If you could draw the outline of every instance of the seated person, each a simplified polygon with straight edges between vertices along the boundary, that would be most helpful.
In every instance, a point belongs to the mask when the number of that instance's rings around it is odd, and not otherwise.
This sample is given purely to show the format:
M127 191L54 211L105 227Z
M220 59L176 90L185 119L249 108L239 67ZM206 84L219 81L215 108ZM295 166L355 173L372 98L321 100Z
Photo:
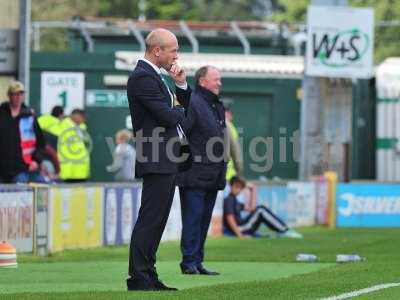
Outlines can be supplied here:
M233 235L239 238L244 238L250 236L257 236L257 231L262 223L272 230L278 233L280 237L302 238L302 235L288 228L288 227L283 221L264 205L256 206L255 186L250 184L247 185L250 192L249 200L244 204L238 201L237 197L246 186L246 182L239 177L235 176L230 179L230 194L224 199L223 214L224 232L230 235ZM243 218L242 213L245 211L249 212L247 216Z

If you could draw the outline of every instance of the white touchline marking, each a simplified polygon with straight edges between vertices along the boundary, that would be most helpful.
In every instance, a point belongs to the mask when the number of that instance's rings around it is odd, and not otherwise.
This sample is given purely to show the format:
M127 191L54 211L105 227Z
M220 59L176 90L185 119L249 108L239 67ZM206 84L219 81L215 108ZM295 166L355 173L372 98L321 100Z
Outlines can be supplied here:
M333 296L326 298L322 298L319 300L339 300L346 299L369 293L383 289L400 286L400 283L389 283L387 284L383 284L377 285L367 288L347 293L341 294L342 295Z

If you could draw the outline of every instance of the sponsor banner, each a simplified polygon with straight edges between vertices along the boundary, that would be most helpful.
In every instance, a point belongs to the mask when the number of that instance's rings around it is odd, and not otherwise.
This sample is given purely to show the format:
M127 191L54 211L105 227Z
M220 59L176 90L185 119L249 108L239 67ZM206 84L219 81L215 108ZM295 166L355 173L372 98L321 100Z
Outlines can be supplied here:
M289 219L288 198L288 188L284 185L275 186L271 185L261 185L257 187L257 203L260 205L265 205L281 218L284 222L288 223Z
M42 256L46 256L48 253L48 230L49 226L48 219L49 195L49 187L40 185L33 185L35 193L36 209L36 214L35 218L36 226L36 236L34 250L35 254Z
M87 187L73 186L69 187L63 186L58 187L51 187L49 197L49 252L61 251L65 249L98 247L102 244L102 228L103 187Z
M322 176L319 177L315 179L316 193L316 203L317 207L316 216L316 223L320 225L328 225L329 221L329 209L328 188L328 184L326 179Z
M289 182L287 186L288 190L288 223L292 226L310 226L315 224L316 214L316 188L314 182Z
M258 194L258 203L265 205L268 207L286 223L290 226L309 226L315 224L316 209L315 184L306 182L290 182L285 186L260 186L257 188Z
M116 187L105 187L104 194L104 205L103 234L103 241L104 245L121 245L130 243L131 235L133 227L136 222L139 209L139 203L138 199L139 193L139 187L130 185L124 187L120 186Z
M357 78L370 78L374 75L373 62L374 24L374 10L370 8L336 7L330 6L309 6L308 10L307 19L308 19L306 57L306 74L310 76Z
M29 188L17 187L12 188L8 187L0 187L0 241L7 241L16 247L17 251L22 252L33 252L33 247L33 190Z
M172 205L168 220L164 231L161 240L164 241L180 240L182 227L181 210L179 188L176 188ZM214 208L209 230L208 235L213 236L218 236L222 235L222 225L223 203L223 191L220 191L217 196L216 203ZM138 186L135 193L136 197L136 210L133 225L136 221L137 216L140 206L140 202L142 189L141 186ZM113 192L110 193L107 189L108 195L104 196L113 199L116 197L118 199L118 195ZM116 233L118 237L118 228L110 230L110 234L112 237ZM113 212L115 205L113 204L108 208ZM118 200L108 200L106 201L117 202L117 212L118 210ZM107 221L105 216L104 222L110 222L114 224L117 221ZM107 212L107 208L105 208L105 215ZM110 220L114 218L110 216ZM131 242L129 240L127 243ZM129 237L130 240L130 234Z
M162 237L162 241L180 240L181 236L182 225L181 210L179 189L176 188L173 202L168 220ZM217 195L216 203L214 208L212 217L209 228L208 235L216 237L222 235L222 231L223 201L223 191L219 191Z
M164 241L176 240L180 240L182 227L181 212L179 190L180 189L176 188L172 205L168 220L161 240Z
M222 235L223 231L223 209L224 191L219 191L217 195L216 202L214 208L210 225L208 233L209 236L217 237Z
M392 184L337 184L337 197L336 201L337 205L337 226L344 227L400 227L400 185Z

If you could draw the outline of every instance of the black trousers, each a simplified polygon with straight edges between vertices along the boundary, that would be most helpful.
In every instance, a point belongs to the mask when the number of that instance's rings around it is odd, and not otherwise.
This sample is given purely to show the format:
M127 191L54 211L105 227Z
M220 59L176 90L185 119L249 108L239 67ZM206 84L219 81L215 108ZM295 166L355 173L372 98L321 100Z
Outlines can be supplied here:
M139 212L138 218L133 230L131 239L129 261L129 275L137 280L151 281L158 278L155 266L156 260L156 254L170 211L174 195L176 174L148 174L143 177L143 186L141 200L141 206Z
M239 226L242 233L251 235L256 233L256 232L262 223L271 229L280 233L286 232L288 230L288 226L276 215L268 208L265 206L261 205L256 208L256 210L249 214L245 219Z

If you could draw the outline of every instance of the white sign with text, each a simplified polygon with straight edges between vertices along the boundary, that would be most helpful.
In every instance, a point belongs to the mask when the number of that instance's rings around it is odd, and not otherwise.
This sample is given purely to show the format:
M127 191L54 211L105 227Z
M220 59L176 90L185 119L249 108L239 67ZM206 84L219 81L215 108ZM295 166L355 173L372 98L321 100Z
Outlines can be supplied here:
M49 113L54 106L59 105L63 106L67 115L75 108L84 108L84 73L72 72L41 72L41 114Z
M349 78L369 78L373 76L373 55L374 33L374 10L369 8L334 7L330 6L309 6L308 11L307 36L308 34L306 57L306 74L310 76Z

